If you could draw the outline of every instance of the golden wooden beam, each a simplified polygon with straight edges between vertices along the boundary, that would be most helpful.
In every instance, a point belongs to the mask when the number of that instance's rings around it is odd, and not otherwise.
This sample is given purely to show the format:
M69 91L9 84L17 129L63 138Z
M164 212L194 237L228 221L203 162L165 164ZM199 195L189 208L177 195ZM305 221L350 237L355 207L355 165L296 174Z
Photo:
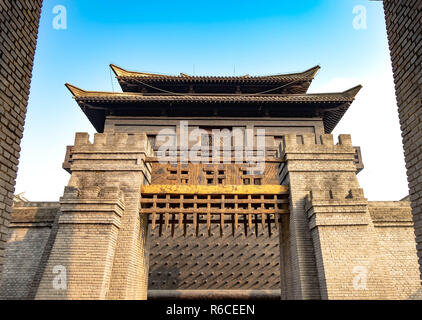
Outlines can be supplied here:
M287 194L289 191L288 186L278 185L209 185L145 185L141 187L141 194L204 194L208 195L219 194Z

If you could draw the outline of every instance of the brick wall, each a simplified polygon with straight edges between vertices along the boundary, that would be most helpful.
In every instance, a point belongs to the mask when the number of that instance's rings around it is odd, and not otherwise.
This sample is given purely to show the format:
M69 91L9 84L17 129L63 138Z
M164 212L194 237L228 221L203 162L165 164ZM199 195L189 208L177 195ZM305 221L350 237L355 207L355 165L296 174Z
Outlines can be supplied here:
M380 257L372 265L372 269L387 268L384 274L392 286L380 296L372 280L372 272L369 264L370 281L364 297L360 291L351 291L363 298L379 299L387 296L392 299L406 299L414 297L420 298L419 270L417 261L410 202L406 201L392 202L368 202L371 221L361 222L359 216L366 216L365 212L356 210L357 202L351 199L335 201L335 207L327 208L332 199L323 203L324 213L317 209L314 193L314 211L319 217L318 225L325 224L323 232L314 227L312 236L316 255L325 259L325 266L319 270L322 282L322 292L333 294L341 288L334 281L333 277L341 268L346 267L339 281L343 284L352 284L355 274L352 267L356 264L350 264L351 254L345 255L344 244L341 240L346 239L348 248L358 254L352 259L363 260L363 265L368 265L367 254L361 254L363 250L372 255L372 251L379 250ZM10 223L10 235L6 252L6 258L2 281L0 283L0 299L33 299L51 254L51 250L57 238L53 227L58 225L60 203L43 203L31 202L15 204ZM172 252L176 262L167 269L159 269L152 273L152 282L165 282L166 290L157 290L156 283L149 286L148 297L153 299L176 298L203 293L211 294L213 290L193 290L196 281L204 287L204 283L199 283L195 267L190 263L190 268L194 274L183 278L189 286L174 285L172 280L177 279L177 256L184 253L183 261L187 262L191 259L204 266L207 259L205 255L186 258L192 250L170 247L167 251L159 251L165 255ZM288 245L289 245L288 216L282 215L283 237L282 259L282 297L286 299L294 297L291 292L292 278ZM241 290L232 282L230 287L226 288L227 293L238 295L242 292L243 297L250 298L250 293L265 295L265 299L272 298L280 298L280 291L274 290ZM171 244L172 236L165 233L163 238L155 237L150 245L152 249L145 252L153 252L150 271L163 262L156 253L158 243ZM248 245L249 249L241 251L245 254L269 252L264 242L261 247L255 247L251 237L245 238L241 235L232 241ZM261 280L260 285L253 288L262 289L264 284L261 273L256 273L256 278L252 280L248 270L243 268L241 270L249 281ZM84 246L74 244L87 253L88 239L101 229L94 227L90 233L84 235ZM340 208L341 214L337 215L335 225L330 227L326 217L328 212L331 220ZM218 256L220 251L215 246L211 249L202 244L201 249ZM335 262L334 268L325 277L325 269L330 267L327 254L332 255L331 262ZM196 247L195 242L189 234L185 243L190 242L190 247ZM215 237L203 238L204 244L215 242ZM353 214L344 212L350 204L354 205ZM375 232L364 232L370 224L374 225ZM77 286L77 297L82 299L81 286ZM258 258L257 262L272 260L267 256ZM240 269L230 268L237 276ZM342 227L338 225L341 220L348 223ZM205 271L211 284L214 279ZM176 278L167 277L169 270ZM77 236L71 235L72 241L77 241ZM356 244L363 246L362 250L357 250ZM343 257L347 257L346 262L339 263ZM229 278L220 276L220 282ZM147 270L139 267L139 273ZM378 281L385 285L386 279ZM261 263L261 272L266 267ZM257 239L264 239L262 233ZM146 281L144 274L140 281ZM99 254L97 246L94 254ZM214 270L218 277L218 267ZM229 255L224 261L230 261ZM380 265L381 259L385 265ZM354 298L351 293L348 298ZM242 261L236 256L237 261ZM158 275L159 270L163 275Z
M0 277L4 256L7 237L7 228L12 208L14 189L20 150L20 143L22 136L30 85L33 62L36 45L42 0L0 0Z
M418 0L384 0L384 6L388 36L396 88L396 92L405 156L411 202L415 225L415 229L419 261L422 266L422 176L421 172L422 166L422 73L422 2Z
M340 188L359 188L356 176L356 167L354 163L354 150L348 137L343 136L339 138L349 142L350 146L334 146L333 135L316 136L312 134L303 134L303 144L298 144L296 135L290 134L284 136L284 148L282 157L286 162L280 166L280 183L289 185L290 193L290 215L289 228L281 233L288 237L290 242L290 253L288 248L283 248L282 257L285 255L290 256L291 264L291 283L287 283L287 299L321 299L321 293L320 282L318 278L317 262L315 258L314 241L304 207L306 197L314 186L324 189L329 190L335 187ZM283 246L283 240L280 245Z
M385 202L369 202L368 208L374 225L381 253L385 260L388 266L389 276L392 281L394 286L398 289L395 298L404 299L408 299L416 294L420 288L418 260L416 255L415 238L410 203L409 201L387 201Z
M38 274L41 270L43 257L49 254L49 249L47 245L51 235L52 227L60 208L58 203L22 202L24 203L15 203L9 226L9 237L6 252L2 278L0 282L0 299L29 299L33 296L34 282Z
M58 227L55 240L44 268L35 299L108 299L115 300L147 298L148 269L149 251L147 245L147 217L140 214L141 184L148 184L151 179L151 165L145 162L146 157L153 153L146 134L95 134L93 144L89 140L88 133L77 133L73 150L73 162L70 169L72 173L70 181L60 202L60 216L57 223ZM64 270L67 279L65 288L53 287L57 268Z
M340 135L338 144L334 145L332 135L316 136L312 134L303 134L303 143L298 142L296 135L285 135L282 157L286 162L280 166L280 182L289 184L290 192L290 220L289 233L292 279L292 293L287 292L287 297L297 299L384 299L396 297L397 288L393 286L389 273L388 266L379 248L376 233L367 208L367 201L364 197L356 176L357 169L354 160L354 149L349 135ZM363 270L365 281L364 286L356 286L356 270Z

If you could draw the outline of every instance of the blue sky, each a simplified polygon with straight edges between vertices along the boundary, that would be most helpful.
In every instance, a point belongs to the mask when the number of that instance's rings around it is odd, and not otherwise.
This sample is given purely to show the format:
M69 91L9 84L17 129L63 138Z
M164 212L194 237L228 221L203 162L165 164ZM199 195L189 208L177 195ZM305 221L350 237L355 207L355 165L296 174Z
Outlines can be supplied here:
M119 90L117 82L112 78L108 65L113 63L128 69L169 74L192 73L204 75L222 75L245 74L258 75L302 71L319 64L322 68L311 87L312 91L341 91L360 83L367 86L334 133L351 133L356 145L362 145L367 171L360 174L360 181L370 199L379 200L391 199L396 200L406 195L407 189L388 49L382 3L364 0L236 1L169 1L45 0L42 15L22 150L16 192L25 192L29 200L58 200L69 177L61 168L66 146L73 144L74 132L95 132L63 84L67 82L86 89L108 91ZM389 172L393 171L392 181L397 187L387 191L384 171L380 168L385 146L394 159L388 164ZM63 5L67 10L67 30L53 29L53 7ZM354 7L361 4L367 9L367 29L353 29Z

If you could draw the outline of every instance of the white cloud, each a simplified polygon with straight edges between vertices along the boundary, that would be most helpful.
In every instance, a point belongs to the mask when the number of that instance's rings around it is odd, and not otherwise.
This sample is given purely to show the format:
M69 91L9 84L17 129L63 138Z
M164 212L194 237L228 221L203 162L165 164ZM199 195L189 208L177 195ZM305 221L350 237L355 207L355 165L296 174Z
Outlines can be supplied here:
M364 85L354 102L332 134L336 136L342 133L351 134L353 144L362 148L362 155L365 168L358 176L361 186L364 190L366 197L370 200L399 200L408 194L408 189L399 121L394 87L393 76L391 72L384 72L367 79L336 78L326 83L311 88L310 92L323 92L344 91L359 84Z

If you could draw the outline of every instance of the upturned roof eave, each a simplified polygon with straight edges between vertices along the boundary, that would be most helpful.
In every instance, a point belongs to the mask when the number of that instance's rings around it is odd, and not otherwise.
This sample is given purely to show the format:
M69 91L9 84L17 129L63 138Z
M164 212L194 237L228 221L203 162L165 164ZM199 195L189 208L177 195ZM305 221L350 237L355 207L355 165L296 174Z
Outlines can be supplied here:
M306 105L313 104L318 104L322 106L320 110L323 118L325 130L328 134L332 131L341 119L351 104L362 87L359 85L343 92L337 93L303 94L277 95L230 95L232 101L218 101L218 98L227 98L228 95L218 96L191 95L177 96L155 96L132 93L107 92L89 91L84 90L69 84L65 84L84 112L99 133L104 129L105 116L104 112L115 108L116 104L140 102L138 103L144 103L148 102L155 103L164 101L169 103L176 102L184 103L201 102L218 103L268 103L278 104L291 103ZM91 103L95 104L99 102L102 106L92 114L86 108ZM324 110L323 105L328 105L332 103L332 107ZM153 100L159 98L168 100ZM105 106L110 102L110 107ZM94 114L99 112L103 115Z
M129 71L110 63L111 68L118 80L128 80L133 79L137 80L142 79L145 81L151 80L172 81L179 81L183 82L190 81L205 81L209 80L234 81L232 82L241 81L254 81L277 80L275 79L285 80L312 81L317 73L320 69L319 65L311 68L302 72L294 73L278 74L263 76L252 76L248 75L240 76L193 76L182 73L179 75L167 75L155 73Z
M145 95L141 93L131 93L87 91L66 83L66 86L72 94L76 100L83 100L87 101L94 100L99 100L105 102L109 101L114 102L119 101L124 102L128 101L137 102L179 102L191 101L200 102L264 102L317 102L352 102L362 87L360 85L343 92L329 93L305 94L272 95L268 94L255 95L253 94L238 95L234 94L229 95L227 94L214 95L210 94L188 94L166 95Z

